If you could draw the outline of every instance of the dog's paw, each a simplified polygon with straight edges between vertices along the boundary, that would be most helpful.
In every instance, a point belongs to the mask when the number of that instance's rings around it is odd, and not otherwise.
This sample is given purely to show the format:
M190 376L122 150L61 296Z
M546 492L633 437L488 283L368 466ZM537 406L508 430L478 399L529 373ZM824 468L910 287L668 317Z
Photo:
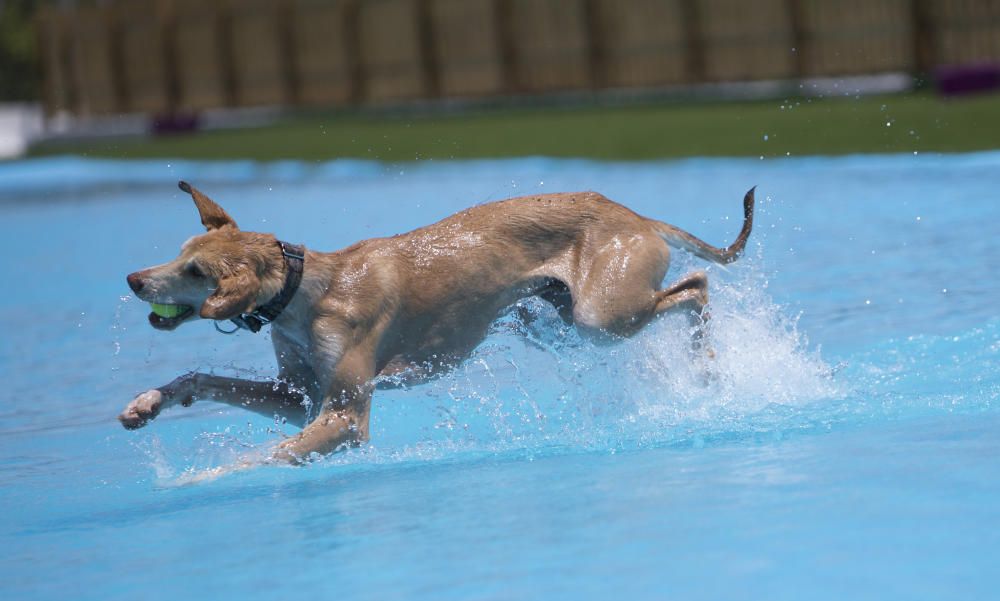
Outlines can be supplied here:
M140 394L131 401L118 417L119 420L126 429L137 429L142 427L157 416L161 410L163 406L164 397L162 391L153 389Z

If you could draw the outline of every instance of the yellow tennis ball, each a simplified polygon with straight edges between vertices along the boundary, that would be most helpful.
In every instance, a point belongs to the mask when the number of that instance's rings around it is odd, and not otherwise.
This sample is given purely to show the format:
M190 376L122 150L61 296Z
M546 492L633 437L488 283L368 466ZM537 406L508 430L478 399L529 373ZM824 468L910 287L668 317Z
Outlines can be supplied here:
M150 303L153 313L164 318L173 318L182 314L186 309L185 305L168 304Z

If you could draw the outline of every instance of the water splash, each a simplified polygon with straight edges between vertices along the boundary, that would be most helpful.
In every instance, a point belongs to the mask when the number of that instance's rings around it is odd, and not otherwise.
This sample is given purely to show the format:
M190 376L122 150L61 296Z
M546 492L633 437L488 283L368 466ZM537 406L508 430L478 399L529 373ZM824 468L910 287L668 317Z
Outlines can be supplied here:
M797 329L797 323L768 297L766 277L749 265L712 273L710 315L704 343L715 351L714 359L691 351L691 328L685 315L674 315L655 321L633 338L613 345L595 345L580 338L573 327L562 324L553 308L539 299L528 299L496 323L485 341L465 363L430 383L408 389L377 392L373 410L372 443L363 448L329 457L322 463L334 465L436 461L487 454L520 454L529 458L550 453L607 452L673 445L700 445L712 440L762 436L781 437L785 431L815 427L816 418L829 413L816 407L848 396L849 389L835 380L830 368ZM186 460L195 471L226 463L275 443L281 429L248 427L200 434ZM682 272L695 265L689 258L679 258Z
M706 445L767 441L854 424L945 411L976 410L995 405L1000 395L1000 377L988 369L968 383L967 363L995 365L1000 355L1000 319L958 336L920 336L884 341L832 368L799 330L798 320L770 298L767 275L752 258L727 269L709 267L711 300L705 344L715 350L715 359L691 355L690 330L686 316L676 314L654 322L630 340L601 347L579 338L575 329L562 323L551 305L530 298L501 319L469 360L435 381L408 389L377 392L373 407L372 442L359 449L330 456L319 463L339 469L362 469L372 465L462 461L493 456L532 458L554 454L607 453L657 447L699 448ZM173 455L190 467L179 471L189 475L237 460L249 454L260 455L290 431L259 425L195 436L195 448ZM682 254L667 281L703 265ZM233 413L227 424L245 419Z
M154 477L157 482L168 482L176 477L176 471L169 459L169 454L165 449L160 437L154 434L148 437L132 443L135 448L146 457L147 463L154 473Z
M706 438L754 436L764 431L780 437L781 430L811 426L811 416L824 414L804 408L847 397L850 389L834 380L833 372L797 329L797 323L767 296L765 276L748 267L713 275L711 313L705 343L715 351L715 359L692 354L687 316L675 315L656 321L633 338L612 346L596 346L581 339L572 327L562 324L549 304L531 298L499 322L470 360L441 379L411 390L384 394L375 403L372 449L354 459L333 457L332 462L432 459L455 453L473 453L609 451L703 442Z

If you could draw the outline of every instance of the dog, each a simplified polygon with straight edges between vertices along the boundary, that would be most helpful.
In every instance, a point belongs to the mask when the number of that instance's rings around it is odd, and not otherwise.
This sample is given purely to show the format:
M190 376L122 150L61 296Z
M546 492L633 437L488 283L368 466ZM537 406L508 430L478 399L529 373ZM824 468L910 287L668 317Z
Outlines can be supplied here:
M368 440L371 399L375 388L419 384L462 362L483 339L493 321L520 299L536 295L553 305L562 319L573 324L583 336L605 342L631 336L657 316L682 310L698 322L709 298L706 272L696 271L661 289L673 246L715 263L728 264L742 255L753 224L754 188L745 194L743 227L733 244L719 249L676 227L640 215L596 192L558 193L520 197L478 205L406 234L365 240L333 253L312 251L277 240L273 235L242 231L226 211L194 187L180 181L180 188L191 195L207 232L188 239L175 260L128 274L127 283L138 299L171 307L148 315L151 326L168 331L195 319L231 321L235 327L255 332L269 324L278 367L275 381L253 381L193 372L138 395L118 416L128 429L141 428L166 408L210 400L240 407L302 427L302 431L275 446L268 461L296 463ZM307 407L317 402L315 416Z

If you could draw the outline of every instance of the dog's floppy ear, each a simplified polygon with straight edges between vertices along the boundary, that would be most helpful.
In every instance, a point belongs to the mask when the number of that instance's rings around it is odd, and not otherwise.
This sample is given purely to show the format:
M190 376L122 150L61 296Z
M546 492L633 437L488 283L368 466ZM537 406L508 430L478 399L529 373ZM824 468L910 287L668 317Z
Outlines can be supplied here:
M199 212L202 223L208 231L225 227L230 227L234 229L238 229L236 222L217 204L208 197L185 181L181 181L177 184L181 190L191 195Z
M220 280L216 289L204 302L199 312L200 316L205 319L222 320L230 319L242 313L247 313L253 310L253 305L259 290L260 283L256 275L249 266L243 266L233 274Z

